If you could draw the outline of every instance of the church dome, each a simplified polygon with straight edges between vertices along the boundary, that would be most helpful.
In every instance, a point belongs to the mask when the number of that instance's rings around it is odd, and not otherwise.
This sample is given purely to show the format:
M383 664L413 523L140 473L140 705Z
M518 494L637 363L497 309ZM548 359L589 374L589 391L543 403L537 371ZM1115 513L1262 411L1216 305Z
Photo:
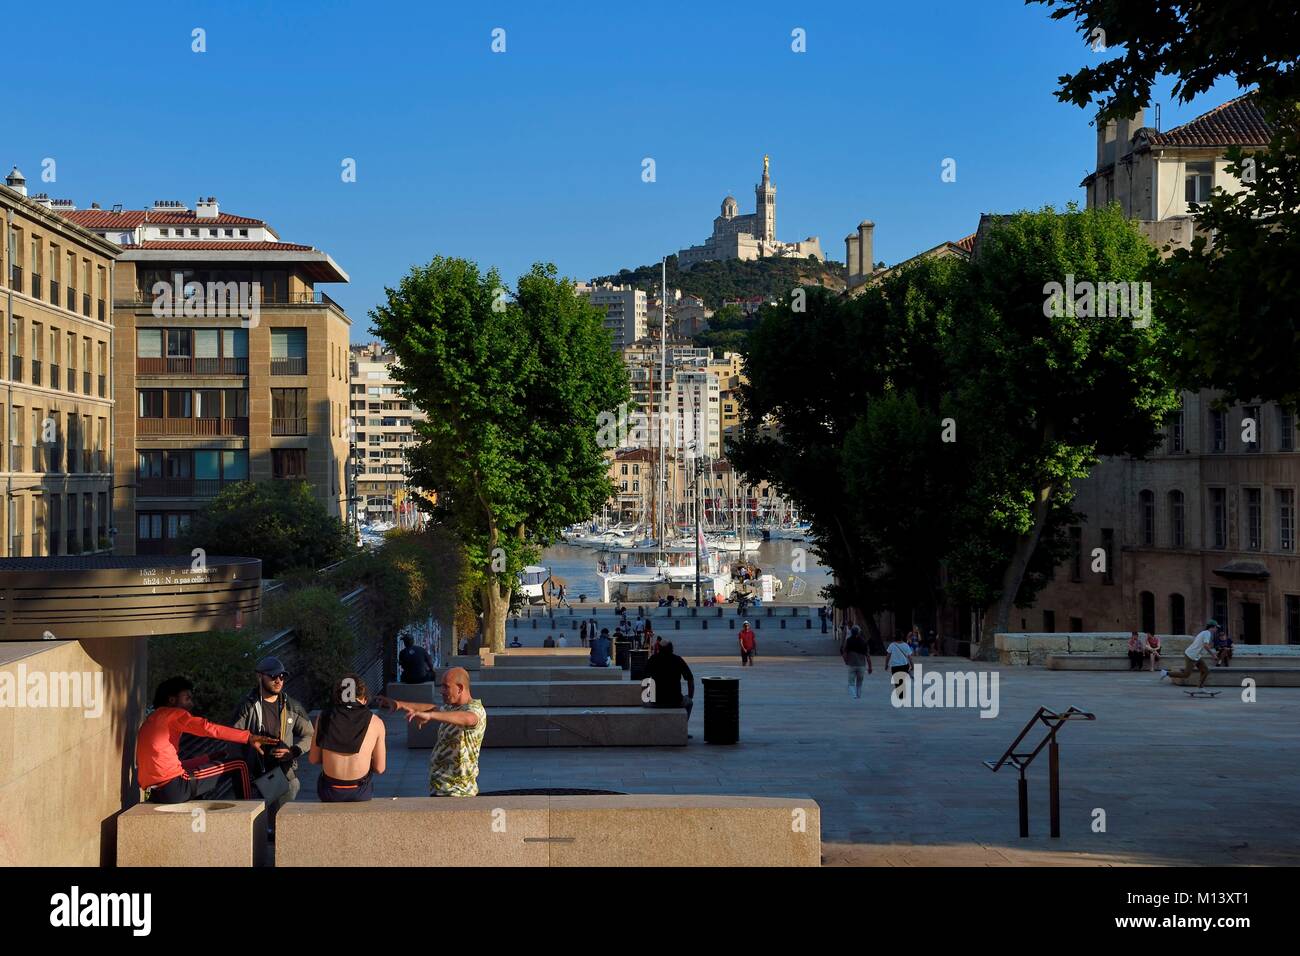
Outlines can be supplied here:
M728 219L733 218L738 215L738 203L734 196L729 195L724 198L722 205L722 216Z

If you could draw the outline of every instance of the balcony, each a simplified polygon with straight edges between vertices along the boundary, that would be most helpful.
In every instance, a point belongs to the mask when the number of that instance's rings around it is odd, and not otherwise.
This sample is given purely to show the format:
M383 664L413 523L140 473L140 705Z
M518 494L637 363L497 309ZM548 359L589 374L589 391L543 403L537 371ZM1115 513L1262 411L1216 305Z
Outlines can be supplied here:
M91 297L87 294L82 294L82 312L84 316L89 318L92 314L91 309Z
M307 375L307 361L306 356L298 357L275 358L271 359L271 375Z
M16 382L21 382L23 375L23 357L18 354L13 354L11 358L10 378Z
M214 418L137 418L137 435L144 436L246 437L249 433L249 418Z
M139 375L188 375L192 374L209 375L248 375L248 357L196 358L185 356L163 357L136 357L136 370Z
M23 268L11 265L10 270L10 285L14 292L23 293Z
M272 418L272 436L298 436L307 434L307 417L297 418Z
M41 363L40 359L33 359L31 363L32 378L31 385L38 386L42 385Z
M57 307L60 302L60 284L56 279L51 279L49 284L50 292L50 300L51 304ZM38 281L40 277L34 276L34 280Z
M222 488L247 479L207 479L185 478L140 478L138 485L138 494L142 497L215 497Z
M70 311L75 312L77 307L77 292L75 288L70 287L66 290L67 298L67 309Z

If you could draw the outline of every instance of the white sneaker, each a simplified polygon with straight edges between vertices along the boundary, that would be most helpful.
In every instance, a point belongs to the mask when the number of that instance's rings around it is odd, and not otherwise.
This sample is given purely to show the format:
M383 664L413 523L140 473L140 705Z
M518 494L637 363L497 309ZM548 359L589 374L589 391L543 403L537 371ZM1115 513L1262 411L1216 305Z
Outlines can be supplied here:
M1160 676L1157 680L1158 682L1163 680L1167 677L1169 673L1167 669L1161 669Z

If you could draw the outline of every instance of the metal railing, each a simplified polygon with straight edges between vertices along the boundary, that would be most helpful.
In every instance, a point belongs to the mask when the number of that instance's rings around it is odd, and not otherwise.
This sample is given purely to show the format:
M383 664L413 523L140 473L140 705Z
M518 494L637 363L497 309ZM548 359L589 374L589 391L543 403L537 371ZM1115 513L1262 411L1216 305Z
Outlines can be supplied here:
M1063 712L1057 713L1040 706L1002 756L995 761L983 761L984 765L995 773L1008 762L1019 771L1018 789L1019 835L1023 838L1029 837L1028 796L1026 770L1043 748L1048 745L1049 752L1050 837L1060 838L1059 745L1056 734L1070 720L1096 720L1095 715L1080 710L1072 706ZM1016 749L1034 726L1041 721L1047 729L1047 733L1032 751L1017 753Z
M187 356L174 356L172 357L136 357L136 369L138 374L158 375L163 374L209 374L246 375L248 371L248 357L213 357L195 358Z
M307 375L307 357L297 357L275 358L271 359L271 375Z
M249 418L190 417L192 418L137 418L137 434L144 436L157 436L166 435L211 437L216 436L245 437L249 432Z
M153 478L141 478L138 482L138 494L143 497L215 497L223 487L237 483L245 479Z
M272 418L272 435L277 436L307 435L307 417L277 418Z

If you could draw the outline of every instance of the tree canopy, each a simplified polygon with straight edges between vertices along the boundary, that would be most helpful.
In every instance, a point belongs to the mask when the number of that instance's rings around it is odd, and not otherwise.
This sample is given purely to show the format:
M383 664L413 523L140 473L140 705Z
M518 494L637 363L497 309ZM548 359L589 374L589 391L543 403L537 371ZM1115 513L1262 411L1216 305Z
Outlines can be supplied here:
M568 525L589 518L612 493L605 456L596 439L600 417L630 399L626 371L613 348L600 311L575 294L572 283L558 278L554 265L537 265L520 279L512 296L495 270L482 274L475 262L440 257L413 269L371 314L377 332L398 356L396 374L416 407L427 413L427 421L413 423L418 439L409 456L414 486L438 491L435 518L447 522L465 545L467 572L477 583L484 615L484 637L497 649L503 648L505 615L516 574Z

